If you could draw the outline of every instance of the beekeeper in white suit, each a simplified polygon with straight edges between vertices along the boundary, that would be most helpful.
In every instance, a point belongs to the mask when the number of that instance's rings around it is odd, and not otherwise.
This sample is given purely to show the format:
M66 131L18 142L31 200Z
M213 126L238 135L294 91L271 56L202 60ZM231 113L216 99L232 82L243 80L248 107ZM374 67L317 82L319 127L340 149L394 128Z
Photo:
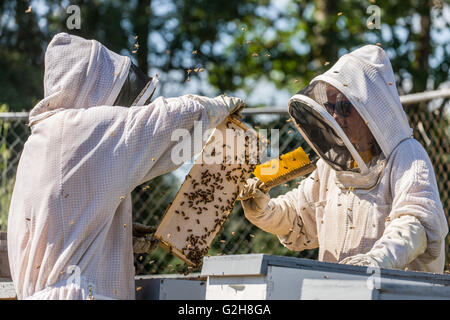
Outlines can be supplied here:
M47 48L45 59L44 98L31 110L29 118L31 134L26 142L18 167L8 220L8 249L11 273L18 299L135 299L132 232L132 212L131 191L137 186L155 177L176 169L179 165L171 161L171 149L178 142L171 139L171 132L178 127L193 132L195 121L201 121L203 131L215 127L229 114L244 106L243 101L237 98L221 96L214 98L191 95L167 99L160 97L149 103L157 83L133 65L129 58L115 53L96 41L62 33L55 36ZM138 231L146 233L145 226Z
M448 232L448 227L439 196L434 172L427 153L418 141L414 139L405 113L400 102L390 61L382 48L372 45L367 45L341 57L331 69L311 81L310 85L293 96L289 102L289 112L298 129L308 143L320 157L315 171L301 182L299 187L274 199L259 189L263 183L255 178L249 179L241 191L240 196L246 217L255 225L266 231L277 235L282 244L292 250L300 251L319 247L319 261L385 268L404 269L438 273L443 273L445 258L445 238Z

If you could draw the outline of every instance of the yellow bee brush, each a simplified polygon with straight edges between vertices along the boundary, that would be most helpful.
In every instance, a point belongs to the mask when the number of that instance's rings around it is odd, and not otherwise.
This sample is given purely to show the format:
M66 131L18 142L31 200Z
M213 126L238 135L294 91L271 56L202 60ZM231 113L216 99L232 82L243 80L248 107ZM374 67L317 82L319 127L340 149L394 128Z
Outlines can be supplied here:
M288 153L281 155L278 159L273 159L265 163L257 165L253 173L256 177L264 183L263 191L267 191L276 186L312 172L316 168L315 164L311 162L308 156L302 148L298 146L298 148Z

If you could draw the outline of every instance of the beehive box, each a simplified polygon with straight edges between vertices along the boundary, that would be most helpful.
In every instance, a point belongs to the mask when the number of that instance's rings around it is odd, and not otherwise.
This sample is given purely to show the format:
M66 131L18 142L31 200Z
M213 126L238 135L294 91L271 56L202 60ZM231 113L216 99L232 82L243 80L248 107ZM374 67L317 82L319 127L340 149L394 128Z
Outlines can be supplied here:
M162 247L170 251L189 265L197 267L201 264L203 258L207 253L213 240L219 232L223 224L232 210L240 188L253 171L256 164L258 152L258 140L256 132L245 125L235 117L230 116L214 130L204 147L201 153L196 159L193 166L171 204L166 211L155 234L161 242Z

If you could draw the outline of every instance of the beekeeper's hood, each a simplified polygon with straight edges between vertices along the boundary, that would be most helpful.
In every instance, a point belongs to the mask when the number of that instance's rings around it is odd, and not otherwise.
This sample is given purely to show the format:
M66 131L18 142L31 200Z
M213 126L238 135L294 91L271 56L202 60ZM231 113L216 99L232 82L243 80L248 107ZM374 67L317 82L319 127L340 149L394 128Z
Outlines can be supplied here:
M346 172L361 175L368 175L372 169L364 162L342 129L323 105L327 100L326 88L328 84L339 90L351 103L367 125L381 150L380 158L388 158L392 151L403 140L412 136L412 132L405 113L400 102L395 83L394 74L389 60L383 49L374 45L367 45L341 57L331 69L311 81L310 85L293 96L289 102L289 113L294 120L298 129L309 144L332 168L339 172ZM357 162L357 168L352 167L353 160Z
M30 112L30 124L61 109L78 109L99 106L109 106L118 105L126 107L133 105L143 105L148 103L156 87L157 79L148 77L133 64L129 57L119 55L111 51L96 40L87 40L80 37L63 33L59 33L53 37L47 48L45 56L44 97Z

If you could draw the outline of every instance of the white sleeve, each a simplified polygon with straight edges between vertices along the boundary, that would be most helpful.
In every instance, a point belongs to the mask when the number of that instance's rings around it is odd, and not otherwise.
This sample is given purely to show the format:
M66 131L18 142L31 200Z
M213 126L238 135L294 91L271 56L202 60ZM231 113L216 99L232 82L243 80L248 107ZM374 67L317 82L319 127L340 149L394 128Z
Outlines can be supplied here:
M416 258L420 255L424 253L427 247L427 239L425 229L417 218L411 215L404 215L392 221L386 228L382 236L375 244L368 254L371 258L375 260L377 267L393 269L403 269Z
M440 200L433 168L426 152L420 144L414 139L410 139L400 146L393 156L393 169L391 173L391 187L393 198L392 208L389 217L390 221L381 237L374 245L369 254L378 261L381 267L402 269L413 260L419 256L424 261L428 263L440 256L442 245L448 232L447 223Z
M267 232L277 235L282 244L291 250L299 251L318 247L317 230L314 205L319 186L317 169L300 183L299 187L290 191L285 194L270 200L266 210L255 218L254 224Z
M133 188L142 183L160 175L174 170L183 164L182 160L178 157L173 157L172 150L174 146L178 145L183 141L190 141L183 150L184 154L182 158L188 160L201 150L205 142L204 134L208 129L216 127L228 114L228 109L226 105L206 97L207 103L194 99L194 95L186 95L178 98L159 98L147 106L129 108L125 126L125 146L129 159L123 163L128 167L130 182ZM194 129L198 131L194 135Z
M176 98L158 98L149 105L128 108L113 106L102 106L65 112L66 116L64 124L65 130L70 130L74 136L65 153L73 158L70 163L78 168L82 166L88 171L87 175L113 197L118 195L122 196L129 193L137 186L158 176L176 169L200 151L206 141L205 133L224 120L228 114L229 106L217 99L205 98L200 102L191 96L184 96ZM188 140L187 146L182 150L186 153L182 158L172 159L172 148ZM183 134L183 137L177 136L177 132ZM97 187L97 193L101 192Z

